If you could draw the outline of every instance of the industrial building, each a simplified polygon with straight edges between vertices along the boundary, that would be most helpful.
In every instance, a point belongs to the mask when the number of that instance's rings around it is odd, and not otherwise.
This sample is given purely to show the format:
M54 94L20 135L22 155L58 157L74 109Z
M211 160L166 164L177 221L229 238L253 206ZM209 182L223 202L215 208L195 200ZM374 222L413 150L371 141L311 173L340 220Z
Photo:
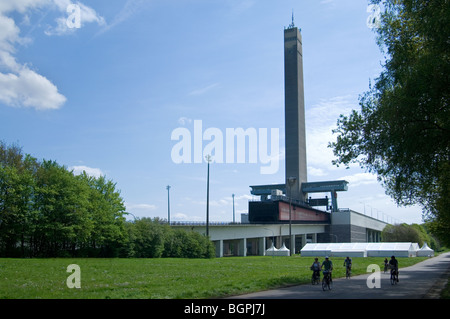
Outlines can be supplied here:
M337 192L348 191L348 182L343 180L333 181L308 182L307 173L304 90L303 79L303 58L301 30L295 26L292 18L292 23L284 31L285 134L285 181L279 184L259 185L250 186L252 195L260 197L258 201L249 201L248 214L241 219L242 224L207 224L210 238L216 245L216 256L229 256L265 255L267 250L273 246L277 249L283 247L289 248L290 254L299 253L301 248L308 243L343 242L379 242L381 232L387 223L348 209L338 208ZM175 226L206 233L206 225L194 224L180 224ZM313 193L330 194L322 198L310 198Z

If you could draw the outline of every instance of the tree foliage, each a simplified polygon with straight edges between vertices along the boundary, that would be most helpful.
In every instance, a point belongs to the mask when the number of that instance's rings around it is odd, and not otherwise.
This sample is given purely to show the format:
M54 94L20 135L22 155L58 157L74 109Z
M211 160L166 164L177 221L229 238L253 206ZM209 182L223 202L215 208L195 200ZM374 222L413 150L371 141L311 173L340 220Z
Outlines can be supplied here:
M45 160L39 161L31 156L22 154L21 148L15 145L8 146L0 141L0 257L143 257L148 258L167 257L212 258L215 253L212 243L208 238L197 233L173 229L158 219L142 218L129 223L125 221L126 209L115 183L103 176L97 178L88 175L84 172L80 175L74 175L73 172L53 161Z
M410 225L402 223L404 224L391 225L387 225L383 230L381 235L384 242L409 242L418 243L420 247L426 242L433 250L440 250L440 246L438 241L434 237L428 233L427 229L422 225L414 224Z
M333 132L338 135L336 141L330 144L337 159L332 162L336 165L356 163L372 172L376 173L389 195L400 205L420 204L424 208L427 218L435 222L434 230L440 234L443 241L450 242L449 235L444 229L449 229L450 207L448 203L450 195L450 116L449 102L450 84L449 78L450 70L450 2L446 0L371 0L375 4L381 4L385 7L381 19L381 26L377 29L379 45L386 54L383 70L373 86L369 84L369 90L360 97L360 111L353 110L350 115L341 115L337 122L337 127Z
M125 207L119 193L111 181L107 181L104 177L96 178L85 175L75 176L73 172L53 161L44 160L40 161L29 155L23 155L21 149L14 145L8 147L0 141L0 255L5 256L40 257L71 256L110 256L116 254L110 250L112 246L117 246L116 250L124 243L123 235Z
M129 240L127 250L128 257L141 257L150 258L161 257L184 258L211 258L215 256L215 251L212 242L206 237L194 231L188 232L184 230L171 228L168 224L157 218L153 219L147 218L141 218L127 224L129 235Z

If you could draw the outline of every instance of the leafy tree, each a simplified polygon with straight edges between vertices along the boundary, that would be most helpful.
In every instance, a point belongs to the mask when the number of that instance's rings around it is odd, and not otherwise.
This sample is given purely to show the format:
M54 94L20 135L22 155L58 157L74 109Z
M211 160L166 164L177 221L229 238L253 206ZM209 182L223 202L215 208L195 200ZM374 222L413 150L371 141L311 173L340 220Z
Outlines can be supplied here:
M48 161L44 160L37 172L35 206L40 218L37 227L36 234L41 243L39 248L40 252L43 256L58 256L60 252L71 250L74 252L77 247L86 243L89 238L93 228L93 221L90 217L89 204L89 186L78 179L74 178L73 174L63 167L52 161Z
M164 249L164 239L163 235L162 228L158 222L154 221L150 218L142 218L134 222L134 253L133 257L157 258L162 256L162 253Z
M122 216L126 213L123 200L120 196L120 192L116 190L116 184L102 176L97 178L90 176L84 172L75 178L89 186L88 203L90 214L90 218L92 222L92 230L89 238L90 242L89 246L96 256L109 257L118 255L124 243L126 237L125 232L125 218Z
M0 253L3 252L9 255L17 256L27 254L26 247L29 240L28 236L33 227L35 219L35 213L32 205L34 181L32 176L32 172L36 165L35 159L28 155L24 158L21 150L18 146L14 145L8 147L4 143L0 141ZM20 242L20 249L17 248L17 242Z
M373 86L369 85L369 90L360 97L360 111L353 110L350 115L341 115L337 122L337 127L333 132L338 135L336 141L330 144L337 159L332 162L336 165L356 163L372 172L376 173L389 195L400 205L421 204L429 220L434 222L434 229L441 239L450 242L450 235L448 231L450 227L450 109L448 104L450 89L450 44L448 38L450 31L450 2L446 0L371 0L375 4L383 4L385 9L381 18L381 26L377 29L379 46L386 53L386 61L382 72Z
M131 222L125 222L126 208L115 183L103 176L96 178L83 173L76 176L65 167L60 165L54 161L46 160L39 161L29 155L23 155L21 148L15 145L8 146L0 141L0 257L63 257L67 256L98 257L144 257L148 258L169 257L209 258L214 256L214 248L209 239L197 233L174 229L159 219L142 218Z
M383 229L382 234L382 240L385 242L409 242L418 243L419 245L423 245L423 242L421 242L420 234L417 229L406 224L400 224L398 225L388 225Z

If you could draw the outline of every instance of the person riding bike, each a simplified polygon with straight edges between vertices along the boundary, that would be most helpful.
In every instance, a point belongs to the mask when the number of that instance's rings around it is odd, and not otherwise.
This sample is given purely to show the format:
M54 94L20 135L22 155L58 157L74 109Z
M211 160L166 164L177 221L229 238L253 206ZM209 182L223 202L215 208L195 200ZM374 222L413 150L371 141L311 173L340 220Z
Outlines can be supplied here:
M346 271L349 273L351 271L352 263L352 259L348 257L346 257L346 259L344 261L344 266L346 267Z
M324 262L323 260L322 266L321 264L323 270L324 276L327 274L329 275L330 282L332 282L332 276L331 276L333 268L333 265L331 259L330 261L328 256L326 256Z
M398 260L396 260L395 256L392 256L390 262L389 260L389 265L391 269L391 276L394 273L397 275L396 278L397 283L399 281L398 276Z
M320 279L320 274L321 266L319 260L318 262L318 258L315 258L315 260L311 266L310 269L313 270L313 277L318 278L319 281Z

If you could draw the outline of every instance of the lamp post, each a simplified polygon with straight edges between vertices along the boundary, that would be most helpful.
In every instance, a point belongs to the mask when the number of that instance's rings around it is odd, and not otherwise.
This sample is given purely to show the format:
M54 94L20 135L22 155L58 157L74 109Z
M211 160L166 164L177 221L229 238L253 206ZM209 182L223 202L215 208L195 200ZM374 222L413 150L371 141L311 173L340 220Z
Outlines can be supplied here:
M166 186L166 187L168 194L168 223L170 226L170 194L169 196L171 186L169 185Z
M211 156L210 155L206 155L205 158L208 164L207 165L207 200L206 219L206 236L209 236L209 168L211 160Z
M291 216L292 196L292 187L295 183L297 178L294 176L292 176L288 178L289 190L289 231L290 249L290 253L292 256L295 252L295 250L294 248L295 242L292 237L292 232L291 228L292 228Z
M232 194L233 206L233 223L235 223L235 201L234 203L235 194Z

